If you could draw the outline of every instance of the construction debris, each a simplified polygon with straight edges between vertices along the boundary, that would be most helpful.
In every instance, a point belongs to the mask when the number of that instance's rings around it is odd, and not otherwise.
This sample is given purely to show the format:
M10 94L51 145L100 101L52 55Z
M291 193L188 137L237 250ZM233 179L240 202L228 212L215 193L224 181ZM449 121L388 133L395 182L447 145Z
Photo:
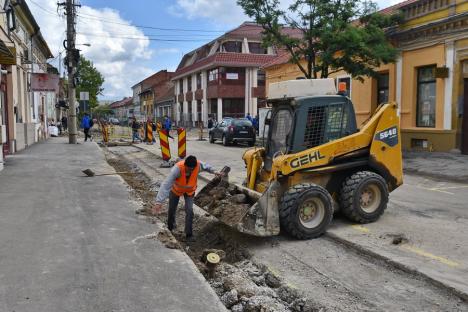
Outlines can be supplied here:
M169 230L165 229L161 231L160 231L157 236L158 240L162 242L167 248L172 249L181 249L181 247L179 243L172 234Z
M224 223L230 226L234 226L240 222L248 212L251 205L248 202L247 196L240 191L235 186L230 185L226 182L221 182L220 184L207 192L201 191L195 198L195 203L200 207Z

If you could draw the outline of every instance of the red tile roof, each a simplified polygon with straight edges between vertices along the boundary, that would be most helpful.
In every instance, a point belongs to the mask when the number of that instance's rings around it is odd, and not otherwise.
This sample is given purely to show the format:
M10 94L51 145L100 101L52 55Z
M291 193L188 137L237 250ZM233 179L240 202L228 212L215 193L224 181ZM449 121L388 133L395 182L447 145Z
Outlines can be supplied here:
M287 51L283 50L271 61L263 65L263 68L268 68L277 65L285 64L288 63L291 57L290 53Z
M182 75L202 68L218 66L261 66L275 57L271 55L247 54L223 52L219 52L213 55L197 60L191 65L184 66L187 60L196 52L205 50L209 51L214 43L215 42L220 40L239 39L247 38L249 40L262 40L263 27L253 22L245 22L236 28L228 32L208 43L184 55L177 69L173 79L177 79ZM284 33L295 37L302 36L302 32L300 30L291 28L283 28ZM227 64L219 64L224 62Z
M116 101L110 104L110 108L114 109L117 108L131 105L132 103L132 97L127 97L119 101Z
M408 5L421 0L408 0L401 2L389 7L383 9L379 11L378 12L385 15L389 15L393 13L395 13L395 11L407 5Z
M198 70L212 68L220 66L245 67L261 67L265 64L272 61L276 57L275 55L259 54L238 53L226 52L218 52L214 54L191 65L182 68L177 70L173 78L173 79L177 79Z

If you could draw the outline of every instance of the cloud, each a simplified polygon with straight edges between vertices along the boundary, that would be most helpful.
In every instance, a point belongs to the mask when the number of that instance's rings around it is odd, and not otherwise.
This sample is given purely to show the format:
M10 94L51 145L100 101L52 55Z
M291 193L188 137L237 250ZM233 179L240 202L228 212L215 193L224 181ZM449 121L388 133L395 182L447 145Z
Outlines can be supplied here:
M204 18L209 19L213 19L213 23L221 23L225 25L238 25L247 19L242 10L237 4L235 0L215 0L217 1L209 0L176 0L176 4L169 7L169 12L174 15L180 17L186 17L189 19Z
M236 26L249 19L243 12L242 8L238 6L236 0L176 0L176 4L169 7L169 13L180 18L186 18L192 20L200 18L211 20L213 24L221 24L229 26ZM381 9L382 9L405 0L377 0L376 2ZM280 0L280 5L281 9L286 10L295 0Z
M90 43L90 47L80 45L76 46L86 58L92 61L94 65L105 78L104 89L104 97L116 99L131 94L131 86L154 72L151 68L140 65L150 59L154 52L149 48L150 40L141 30L131 25L130 21L124 20L116 10L108 8L98 9L83 5L78 11L76 43ZM30 8L39 25L46 40L54 55L63 50L63 41L65 37L66 21L64 17L59 17L56 12L56 2L48 0L29 1Z

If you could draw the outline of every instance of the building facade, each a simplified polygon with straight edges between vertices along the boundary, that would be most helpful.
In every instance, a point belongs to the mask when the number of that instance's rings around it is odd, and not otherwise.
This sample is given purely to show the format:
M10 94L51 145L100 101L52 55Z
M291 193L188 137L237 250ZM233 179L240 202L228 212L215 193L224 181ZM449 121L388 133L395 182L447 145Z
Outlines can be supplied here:
M379 73L378 78L367 78L362 82L353 79L345 72L337 73L333 75L337 82L346 82L349 87L349 94L355 106L358 124L366 120L381 103L395 101L398 105L401 119L402 145L404 149L416 149L440 151L447 151L457 148L468 152L468 113L464 114L464 106L468 110L468 99L466 95L468 86L468 2L461 0L409 0L381 11L384 14L400 11L404 17L404 21L399 27L388 31L389 40L401 51L396 63L384 65L377 69ZM265 66L267 83L304 77L295 65L288 63L288 55L283 55Z
M186 126L194 126L199 123L206 124L209 117L219 121L224 117L245 117L246 114L257 115L258 108L264 105L265 93L265 75L261 67L270 62L277 56L274 48L263 48L262 43L262 28L254 23L246 22L235 29L226 33L213 41L185 55L182 59L175 73L174 77L176 102L173 109L173 114L177 122Z
M160 110L156 109L156 102L161 102L161 97L165 96L168 89L173 87L171 80L174 74L175 73L165 70L161 70L132 86L134 102L134 111L139 110L139 115L135 114L137 119L144 120L158 116Z
M128 121L130 117L132 117L130 111L133 107L133 98L131 97L124 97L122 100L116 101L110 104L110 108L112 109L114 115L121 123L122 124L127 124Z
M52 57L50 50L41 33L39 27L24 0L2 0L0 4L1 13L0 18L0 57L1 71L0 102L1 116L0 121L2 152L0 160L9 154L15 153L36 142L47 134L47 117L55 118L55 107L56 101L55 92L36 95L30 88L32 73L47 73L47 59Z

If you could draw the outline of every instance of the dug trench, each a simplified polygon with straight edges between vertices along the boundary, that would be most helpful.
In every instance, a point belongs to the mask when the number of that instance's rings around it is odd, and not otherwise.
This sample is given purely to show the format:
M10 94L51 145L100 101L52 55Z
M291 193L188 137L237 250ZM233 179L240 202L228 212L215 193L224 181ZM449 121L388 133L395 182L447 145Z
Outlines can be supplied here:
M199 211L195 213L193 225L196 238L193 242L186 241L183 229L185 214L182 201L178 207L175 224L182 225L182 229L171 232L165 229L158 233L157 238L168 248L177 248L185 251L205 277L228 310L240 312L250 312L263 311L267 312L296 311L310 312L315 311L324 311L327 309L311 299L306 298L296 289L287 284L273 271L266 266L254 260L243 242L249 238L244 235L233 230L208 214ZM149 177L132 162L125 158L111 153L106 153L108 162L118 172L131 172L121 175L131 189L131 195L142 203L142 208L136 211L137 214L147 216L150 222L155 223L154 217L151 213L151 209L155 196L162 181L154 181ZM214 253L220 256L220 262L216 265L212 265L205 259L208 253ZM167 207L156 217L164 223L167 219ZM231 217L236 219L240 217L234 213ZM218 187L217 191L218 195L220 191Z
M199 208L195 207L194 230L197 239L193 242L185 242L183 228L185 216L182 199L177 214L178 229L173 235L166 230L159 233L158 238L169 248L178 248L187 253L203 274L228 309L232 311L354 311L358 310L375 311L403 310L408 311L464 311L468 306L457 297L443 289L438 288L417 276L412 276L393 267L382 261L371 258L325 237L304 242L291 240L283 236L267 239L262 239L241 234L226 226ZM118 171L128 171L132 173L121 177L130 185L131 196L141 201L142 209L137 212L150 222L166 222L167 213L165 208L157 221L150 213L151 206L161 183L170 169L159 168L161 161L154 154L132 147L111 147L104 150L109 163ZM216 252L222 259L215 268L207 264L205 255L210 252Z

